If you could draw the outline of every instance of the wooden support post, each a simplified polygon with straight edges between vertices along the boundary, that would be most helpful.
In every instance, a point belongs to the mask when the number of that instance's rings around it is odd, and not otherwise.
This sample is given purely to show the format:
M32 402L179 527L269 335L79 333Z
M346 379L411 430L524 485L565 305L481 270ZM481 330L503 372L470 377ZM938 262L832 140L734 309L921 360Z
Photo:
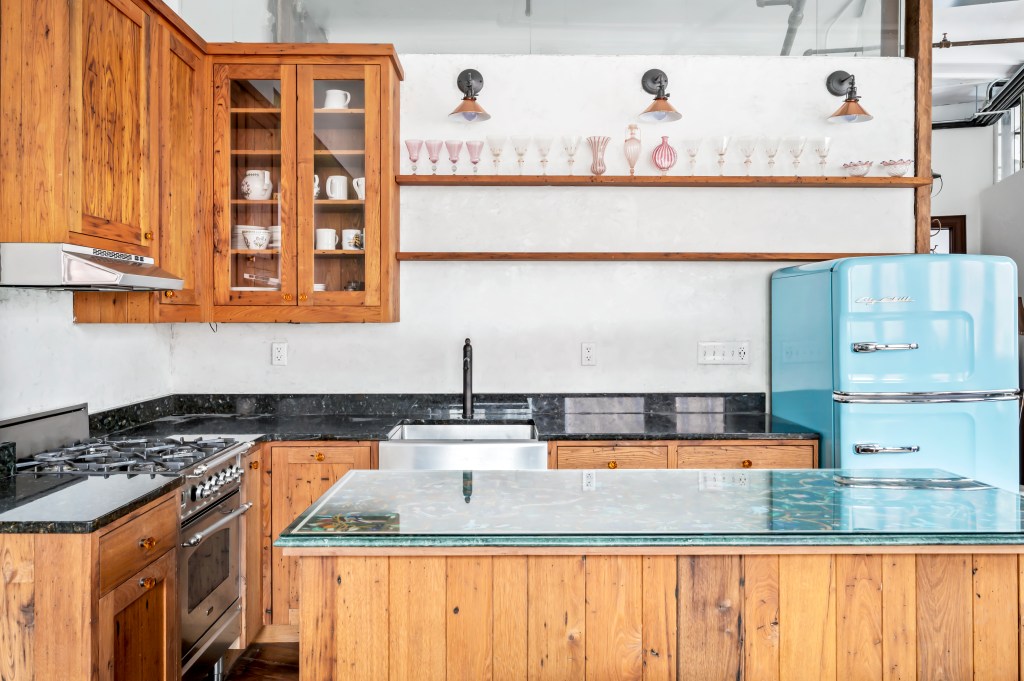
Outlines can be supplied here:
M932 28L933 6L931 0L906 0L905 15L906 56L915 59L915 146L916 176L920 178L931 178L932 70ZM915 252L927 254L930 250L930 207L931 186L920 186L915 189Z

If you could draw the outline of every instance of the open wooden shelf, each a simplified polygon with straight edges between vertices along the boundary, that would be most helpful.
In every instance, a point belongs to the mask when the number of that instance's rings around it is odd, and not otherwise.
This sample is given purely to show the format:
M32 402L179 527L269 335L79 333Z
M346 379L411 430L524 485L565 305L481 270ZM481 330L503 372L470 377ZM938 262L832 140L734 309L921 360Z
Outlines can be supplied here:
M231 249L231 255L243 255L277 257L280 253L280 249L264 248L266 249Z
M784 253L744 252L398 252L395 257L400 261L543 261L547 262L580 261L608 262L613 261L638 262L693 261L762 261L771 262L820 261L840 258L890 254L886 253L806 253L792 252Z
M314 255L321 256L343 257L350 256L363 256L366 252L363 250L351 250L334 249L330 250L314 250Z
M347 108L343 109L331 108L320 108L318 109L314 109L314 114L365 114L365 108Z
M643 187L833 187L856 188L913 188L932 184L932 178L902 177L773 176L642 176L543 175L399 175L395 179L399 185L410 186L620 186Z

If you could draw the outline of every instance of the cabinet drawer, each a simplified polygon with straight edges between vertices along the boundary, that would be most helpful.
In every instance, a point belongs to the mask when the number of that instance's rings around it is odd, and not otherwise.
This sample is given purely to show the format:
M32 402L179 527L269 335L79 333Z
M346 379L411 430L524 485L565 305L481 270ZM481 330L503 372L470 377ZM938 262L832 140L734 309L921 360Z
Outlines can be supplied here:
M809 468L814 466L814 447L809 445L680 445L677 450L678 468Z
M99 558L100 592L104 593L116 586L177 544L179 520L178 508L172 498L122 526L99 537Z
M599 446L558 446L556 455L558 469L655 469L668 467L668 447L661 445L603 445Z
M371 447L366 445L323 446L317 445L299 446L292 445L288 446L274 446L272 450L273 456L279 460L282 455L288 464L307 464L320 463L349 465L354 469L366 469L370 467Z

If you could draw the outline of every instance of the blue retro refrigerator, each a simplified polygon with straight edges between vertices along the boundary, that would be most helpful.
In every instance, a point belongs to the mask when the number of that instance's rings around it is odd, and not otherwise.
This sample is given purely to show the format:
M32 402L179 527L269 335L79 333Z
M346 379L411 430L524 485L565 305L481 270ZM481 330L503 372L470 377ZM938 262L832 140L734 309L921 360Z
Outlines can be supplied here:
M1007 257L969 255L900 255L840 259L775 271L771 280L772 413L822 433L820 460L822 467L865 468L940 468L1017 492L1019 481L1019 394L1016 265Z

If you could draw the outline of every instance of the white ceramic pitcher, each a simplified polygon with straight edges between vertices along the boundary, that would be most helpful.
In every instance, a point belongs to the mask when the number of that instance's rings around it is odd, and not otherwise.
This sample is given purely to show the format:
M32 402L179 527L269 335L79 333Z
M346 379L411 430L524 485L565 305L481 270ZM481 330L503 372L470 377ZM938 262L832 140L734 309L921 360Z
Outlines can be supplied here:
M266 170L259 170L254 169L247 170L241 184L241 193L243 198L249 200L265 200L271 197L273 189L273 185L270 172Z

